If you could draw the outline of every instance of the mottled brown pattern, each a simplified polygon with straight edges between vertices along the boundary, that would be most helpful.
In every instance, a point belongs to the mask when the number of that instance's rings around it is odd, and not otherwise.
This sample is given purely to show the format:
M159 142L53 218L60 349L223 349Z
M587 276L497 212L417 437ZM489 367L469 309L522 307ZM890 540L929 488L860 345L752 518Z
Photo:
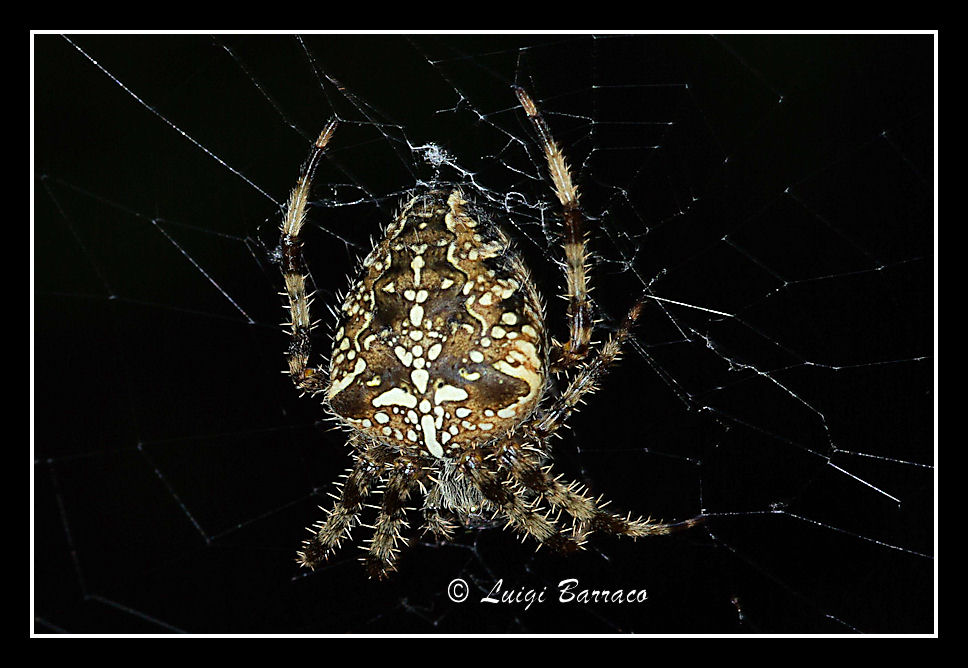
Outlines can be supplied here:
M423 531L449 541L458 525L481 528L496 521L565 554L579 548L593 531L636 537L665 534L695 525L700 518L669 524L614 514L582 487L551 475L549 439L592 392L610 364L616 361L647 296L635 301L621 326L598 347L590 342L595 321L589 292L585 222L567 163L533 101L522 88L514 91L538 135L561 211L569 337L562 343L549 338L538 290L499 224L458 187L440 185L414 194L402 207L364 261L341 306L328 369L310 366L312 324L300 235L306 216L312 177L336 128L330 121L317 140L290 197L280 239L280 257L290 315L289 374L298 390L324 397L325 405L348 431L354 464L325 518L313 526L297 562L314 568L350 537L372 493L383 492L363 559L372 577L383 577L396 568L414 496L422 502ZM561 393L550 397L548 378L552 373L567 374Z
M547 379L542 309L525 269L504 234L492 222L484 223L458 188L419 194L406 203L384 237L363 262L363 274L350 290L342 306L343 320L334 341L327 399L336 414L364 433L436 456L442 451L452 457L503 434L534 411Z

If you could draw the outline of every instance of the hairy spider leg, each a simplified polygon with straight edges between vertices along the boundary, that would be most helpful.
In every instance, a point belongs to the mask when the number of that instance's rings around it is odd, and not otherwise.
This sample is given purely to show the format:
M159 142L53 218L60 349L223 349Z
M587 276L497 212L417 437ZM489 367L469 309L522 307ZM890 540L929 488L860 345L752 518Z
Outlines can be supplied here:
M308 528L314 534L312 539L304 541L305 550L298 552L297 562L306 567L314 568L322 562L334 551L340 547L342 541L350 539L352 530L358 523L358 517L375 484L380 480L381 474L391 456L383 447L374 445L362 452L358 449L361 445L361 439L353 438L350 443L354 446L354 463L341 486L340 494L331 510L327 511L327 518Z
M386 485L383 491L383 501L375 524L373 536L361 548L367 550L367 555L362 558L371 577L383 578L396 569L396 564L400 551L398 544L408 545L408 539L403 537L402 533L409 525L406 516L406 503L412 490L421 485L427 474L419 462L408 457L402 456L395 460L388 475Z
M553 340L554 358L552 362L552 371L559 372L574 366L586 358L589 353L594 326L590 289L588 285L589 259L584 218L579 205L579 192L573 182L571 172L561 148L556 143L546 122L528 93L521 87L515 85L514 90L523 109L535 128L542 145L550 177L562 208L564 234L563 245L565 254L567 313L569 324L569 340L564 344Z
M635 538L644 536L663 535L692 527L701 522L701 517L668 524L648 518L634 518L629 514L623 517L603 509L609 502L602 502L601 497L594 499L586 495L583 487L574 482L562 483L561 476L551 477L551 466L541 467L533 456L516 444L507 444L499 448L499 460L509 473L512 480L525 489L538 495L553 507L563 510L575 520L574 537L581 545L590 533L598 532L623 535Z
M486 457L484 450L477 449L466 453L462 456L460 465L464 474L470 476L485 498L496 507L498 514L503 514L507 519L506 528L510 527L527 537L535 538L541 545L547 545L556 551L565 552L575 551L579 546L572 538L562 534L554 521L549 520L549 514L539 510L536 503L528 503L511 489L506 480L487 466Z
M284 325L290 327L291 342L287 356L290 376L297 388L306 392L315 393L323 390L327 382L326 375L322 369L309 367L308 363L311 350L311 332L314 326L310 316L311 296L306 293L307 270L303 256L300 235L306 216L306 209L309 199L313 177L325 150L337 126L337 122L334 118L325 127L315 142L307 159L302 168L296 185L291 193L282 226L281 245L281 259L288 300L289 322Z

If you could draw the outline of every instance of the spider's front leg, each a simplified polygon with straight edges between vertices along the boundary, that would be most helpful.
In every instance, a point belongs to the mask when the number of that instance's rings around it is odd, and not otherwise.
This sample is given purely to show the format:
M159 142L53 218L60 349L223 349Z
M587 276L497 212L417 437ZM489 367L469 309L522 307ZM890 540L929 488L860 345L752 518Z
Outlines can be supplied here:
M572 180L571 172L563 152L553 138L549 127L532 99L523 88L515 86L514 90L523 109L535 128L542 144L549 173L562 209L564 236L563 244L566 261L567 316L569 323L569 340L563 344L554 340L554 358L552 362L552 371L559 372L576 365L586 358L589 352L594 325L588 278L589 257L587 247L587 233L584 227L584 218L579 205L579 192Z
M542 468L534 457L527 452L520 441L511 441L498 448L495 454L499 464L508 471L512 480L548 501L552 506L564 510L576 520L575 536L580 543L589 532L617 533L634 537L665 534L699 524L703 518L695 518L679 522L666 524L646 519L619 516L604 510L600 500L587 497L575 483L564 484L549 474L550 467ZM560 396L546 409L538 413L531 423L522 428L522 433L529 434L535 445L543 446L548 438L564 424L584 398L597 389L598 381L612 363L618 359L623 345L640 315L648 295L644 294L633 304L620 328L582 364Z
M456 525L447 518L439 509L433 508L424 508L424 523L421 531L425 534L428 532L432 533L439 542L449 542L453 540Z
M507 518L507 524L523 534L535 538L541 544L562 552L572 552L580 546L573 539L562 534L556 524L548 519L548 513L539 512L536 502L526 502L514 488L487 467L484 455L479 449L462 454L460 467L464 475L468 475L484 497L496 507L499 514Z
M605 343L596 349L594 356L583 363L559 397L546 409L540 412L530 428L539 443L544 443L545 439L560 428L586 397L598 389L598 381L606 372L609 366L619 358L623 345L640 315L648 296L644 293L631 307L622 325Z
M374 533L368 547L363 547L368 553L363 559L371 577L382 578L394 570L399 553L398 542L407 545L409 541L401 535L402 531L409 526L406 517L406 503L414 487L423 487L424 481L428 479L427 472L419 461L405 456L398 456L391 468L383 495L383 502L374 528Z
M576 520L574 534L580 545L588 534L594 532L611 533L636 537L667 534L694 526L703 520L698 518L672 523L657 522L647 518L633 518L630 514L623 517L604 510L601 500L588 497L577 483L564 484L556 477L550 476L550 467L542 467L518 444L511 442L500 447L497 452L498 461L507 469L512 479L523 487L541 496L553 507L562 509Z
M323 391L327 382L326 376L320 369L308 367L311 344L310 334L313 326L310 316L311 295L307 295L305 281L307 272L302 253L300 235L305 219L313 176L336 127L336 120L331 120L317 139L290 196L283 224L280 244L282 271L285 281L290 319L287 325L290 329L291 341L288 356L289 373L295 385L301 390L312 393Z
M334 506L325 519L309 528L314 534L313 538L304 542L305 550L298 552L297 562L306 567L314 568L328 557L331 552L338 549L343 539L349 539L352 528L358 524L358 517L374 485L379 479L387 461L387 455L380 447L372 447L364 451L355 450L354 455L355 460L354 465L347 476ZM359 441L354 439L350 443L355 447L359 447Z

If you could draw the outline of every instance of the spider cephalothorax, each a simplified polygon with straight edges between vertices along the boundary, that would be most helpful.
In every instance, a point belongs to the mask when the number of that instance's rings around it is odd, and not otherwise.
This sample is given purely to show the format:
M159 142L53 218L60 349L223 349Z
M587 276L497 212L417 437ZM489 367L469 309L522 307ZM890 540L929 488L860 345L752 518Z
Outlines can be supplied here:
M407 519L405 506L415 489L422 495L423 528L444 539L451 538L454 519L470 527L499 517L516 530L561 550L577 549L594 530L636 536L663 534L696 523L693 519L673 525L613 515L576 484L566 484L549 474L547 438L560 427L619 352L643 305L635 303L621 327L597 349L591 349L592 320L587 285L587 253L577 192L564 159L530 96L518 87L517 96L540 137L555 190L562 205L570 337L562 344L547 338L542 301L524 265L500 227L457 187L440 186L417 193L404 204L364 262L361 275L351 286L342 305L328 370L308 367L311 322L299 239L313 173L337 125L332 121L318 138L290 199L282 233L282 262L291 317L290 375L299 389L324 395L329 410L349 429L354 462L332 512L312 529L298 562L313 568L352 531L370 493L383 486L383 500L365 558L371 575L382 576L394 568ZM571 371L569 379L559 396L549 397L548 375ZM564 510L573 521L566 530L550 519L551 510Z

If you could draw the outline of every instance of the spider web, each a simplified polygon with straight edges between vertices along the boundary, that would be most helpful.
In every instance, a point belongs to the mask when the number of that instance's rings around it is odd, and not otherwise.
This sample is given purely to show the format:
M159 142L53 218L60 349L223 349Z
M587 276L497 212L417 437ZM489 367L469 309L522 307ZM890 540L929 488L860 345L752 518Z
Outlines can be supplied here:
M35 633L340 633L344 632L929 633L934 629L933 268L933 39L932 35L354 36L39 36L34 39L35 108L33 573ZM516 83L530 90L575 169L596 255L593 278L603 337L643 288L652 296L624 358L555 444L555 470L612 499L614 507L669 520L705 515L704 526L676 536L636 541L597 536L585 552L565 559L499 530L462 531L453 545L414 540L391 581L369 582L356 559L366 530L314 574L296 568L294 553L349 460L342 433L331 431L316 401L298 397L284 374L281 281L273 260L282 206L315 133L334 114L342 121L317 178L305 250L318 291L316 352L326 352L330 306L379 228L411 189L437 179L461 183L475 199L504 213L547 301L553 329L565 332L555 201L535 138L509 87ZM590 590L647 590L644 604L558 602L557 583L568 577ZM481 602L499 580L505 590L547 590L540 604ZM447 585L459 577L468 587L467 601L450 601Z

